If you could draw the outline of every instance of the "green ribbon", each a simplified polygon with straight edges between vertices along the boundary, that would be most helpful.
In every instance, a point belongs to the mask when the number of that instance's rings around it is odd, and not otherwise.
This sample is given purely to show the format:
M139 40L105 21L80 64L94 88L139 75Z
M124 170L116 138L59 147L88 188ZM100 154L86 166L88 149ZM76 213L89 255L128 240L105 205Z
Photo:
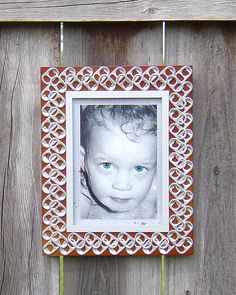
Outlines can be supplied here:
M64 256L60 256L60 268L59 273L60 271L59 278L59 293L60 295L64 295Z
M163 254L161 257L161 295L165 295L165 280L166 282L165 275L165 257Z

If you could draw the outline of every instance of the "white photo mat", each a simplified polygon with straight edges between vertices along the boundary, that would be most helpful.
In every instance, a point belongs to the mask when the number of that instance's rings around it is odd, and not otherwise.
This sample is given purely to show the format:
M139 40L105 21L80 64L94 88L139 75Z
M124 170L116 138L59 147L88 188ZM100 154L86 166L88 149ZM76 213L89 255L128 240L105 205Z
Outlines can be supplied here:
M151 232L156 231L165 232L169 232L169 154L168 150L169 136L168 120L169 104L169 91L150 91L146 92L134 91L130 92L126 91L101 91L97 92L77 91L68 91L66 94L66 108L67 120L66 127L67 167L67 232L75 232L120 232L124 230L131 232ZM74 167L74 163L79 166L78 154L73 152L74 146L79 146L79 113L77 109L81 105L86 105L89 104L130 105L149 105L153 104L158 106L157 116L158 120L158 126L162 133L157 135L158 144L161 151L159 154L157 162L161 164L158 179L159 188L162 188L157 197L160 205L159 215L157 219L111 220L99 220L77 219L79 210L79 196L75 197L80 191L79 181L72 181L79 178L79 174ZM73 130L73 125L78 126L77 132ZM76 109L76 116L72 117Z

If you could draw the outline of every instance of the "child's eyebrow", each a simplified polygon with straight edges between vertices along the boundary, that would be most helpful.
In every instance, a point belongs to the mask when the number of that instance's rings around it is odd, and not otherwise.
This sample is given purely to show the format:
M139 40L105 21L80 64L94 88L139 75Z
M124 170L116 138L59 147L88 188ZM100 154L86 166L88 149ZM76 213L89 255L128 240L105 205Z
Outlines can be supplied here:
M103 155L96 155L98 156L94 157L94 160L100 160L98 161L109 160L107 159L111 160L113 159L109 156L105 154Z

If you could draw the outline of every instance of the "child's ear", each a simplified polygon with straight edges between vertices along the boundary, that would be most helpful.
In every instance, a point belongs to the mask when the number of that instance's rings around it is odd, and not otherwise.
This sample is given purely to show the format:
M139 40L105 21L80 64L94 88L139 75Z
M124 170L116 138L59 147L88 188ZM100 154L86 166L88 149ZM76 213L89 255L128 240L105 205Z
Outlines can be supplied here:
M85 150L81 145L80 147L80 163L81 169L85 171Z

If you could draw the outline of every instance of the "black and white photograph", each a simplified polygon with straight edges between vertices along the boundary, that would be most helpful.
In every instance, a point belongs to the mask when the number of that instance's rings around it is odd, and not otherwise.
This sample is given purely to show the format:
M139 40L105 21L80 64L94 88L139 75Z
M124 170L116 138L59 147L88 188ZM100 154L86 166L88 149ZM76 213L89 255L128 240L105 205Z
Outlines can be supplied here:
M157 210L157 185L156 181L157 165L157 109L155 105L85 105L80 107L81 129L81 147L81 176L80 217L90 219L147 219L156 218Z
M72 225L73 230L78 227L83 230L122 230L136 230L140 227L144 231L150 231L153 227L168 225L168 123L164 120L163 112L167 111L168 104L164 100L163 93L148 92L148 97L141 93L136 98L134 92L132 97L125 97L120 93L114 92L110 94L106 91L103 99L103 93L99 91L100 97L88 97L88 92L82 97L76 97L73 91L73 98L69 99L67 117L69 121L67 125L68 134L67 139L68 169L70 170L67 189L68 197L69 218L68 229Z

